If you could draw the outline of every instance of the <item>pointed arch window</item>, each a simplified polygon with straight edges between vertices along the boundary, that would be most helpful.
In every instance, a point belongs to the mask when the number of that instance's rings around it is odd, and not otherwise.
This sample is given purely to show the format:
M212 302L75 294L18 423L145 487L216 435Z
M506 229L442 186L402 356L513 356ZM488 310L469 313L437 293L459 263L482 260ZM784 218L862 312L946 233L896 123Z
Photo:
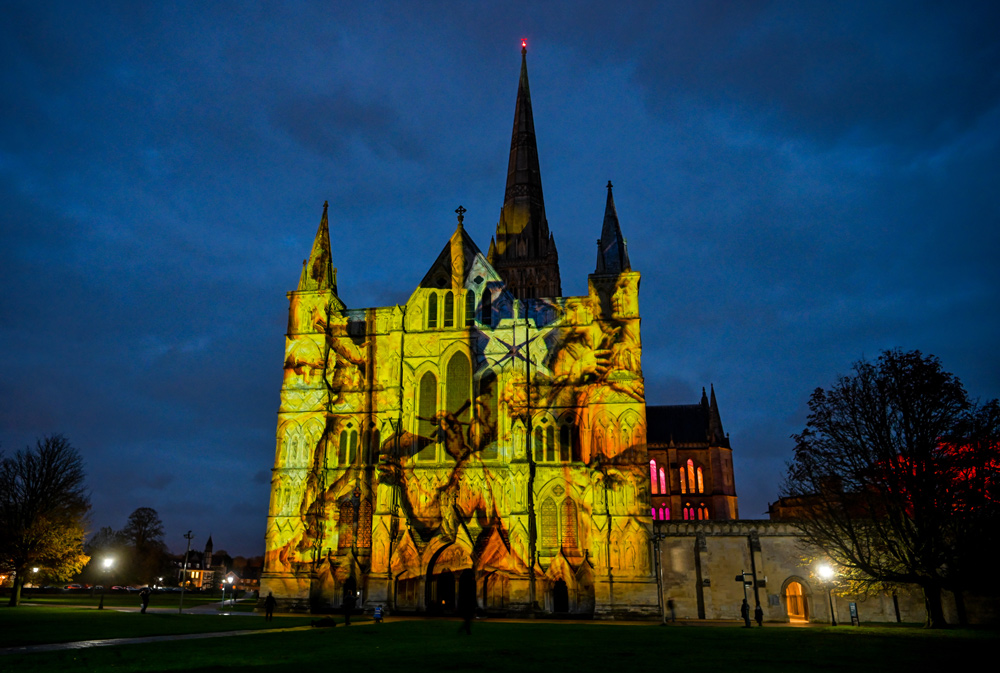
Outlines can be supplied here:
M555 426L549 425L546 431L546 461L551 462L555 462L556 458L555 435Z
M349 499L340 503L340 515L338 525L338 548L343 549L351 547L353 542L353 507Z
M692 459L688 459L686 464L687 468L687 483L689 492L694 493L696 488L695 470L693 461Z
M467 291L465 297L465 308L464 323L465 327L472 327L475 321L476 299L475 291Z
M696 516L694 507L689 502L684 504L683 513L683 520L695 520Z
M576 461L580 461L578 448L575 442L575 427L573 423L569 422L561 424L559 432L559 460L563 462Z
M683 495L687 493L687 486L686 471L683 466L678 468L679 474L680 491Z
M543 461L544 452L543 429L540 427L536 427L534 431L534 459L536 463Z
M370 499L366 499L361 502L357 530L357 541L356 546L360 549L368 549L371 547L372 535L372 525L373 519L372 504Z
M380 440L380 432L378 429L374 429L371 434L370 438L370 442L365 461L365 464L371 464L379 459L381 443Z
M665 495L668 494L666 482L666 473L664 467L660 467L658 471L660 491L660 493Z
M429 295L427 303L427 325L428 329L436 329L438 324L438 298L436 293L432 291Z
M351 428L350 423L348 427L340 432L340 437L338 455L338 465L342 467L350 465L354 463L356 457L357 447L357 431Z
M660 514L659 519L665 521L670 519L670 512L669 508L665 505L660 505Z
M445 411L454 415L458 420L467 423L471 418L471 371L469 359L464 353L459 352L454 354L448 362L446 377L446 406Z
M492 295L491 290L487 287L483 292L481 306L481 320L482 324L492 327Z
M429 461L434 460L436 453L435 447L436 445L433 421L437 408L437 378L432 372L426 372L421 378L419 387L416 426L417 460Z
M452 291L446 291L444 298L444 310L443 327L447 328L454 327L454 295Z
M700 520L708 520L710 517L708 508L706 504L703 503L698 506L697 518Z
M660 493L657 476L657 464L654 458L649 461L651 481L651 490L652 494L656 495Z
M541 548L543 552L553 553L557 550L559 545L558 534L558 515L556 506L554 502L551 498L546 498L542 505L541 512Z
M567 498L563 501L562 512L561 542L563 550L572 551L576 551L577 547L577 536L578 516L576 504L571 499Z
M704 493L703 473L702 469L699 465L696 470L697 486L697 493Z
M480 435L473 440L481 450L481 457L485 460L495 460L498 456L497 439L496 435L498 419L497 380L492 370L487 370L479 380L479 393L476 406L477 428Z

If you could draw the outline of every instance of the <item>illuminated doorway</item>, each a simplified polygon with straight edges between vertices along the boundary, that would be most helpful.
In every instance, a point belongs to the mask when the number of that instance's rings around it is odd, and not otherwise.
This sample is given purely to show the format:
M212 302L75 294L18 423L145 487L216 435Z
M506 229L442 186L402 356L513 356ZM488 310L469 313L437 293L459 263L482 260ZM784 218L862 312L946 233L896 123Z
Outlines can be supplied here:
M788 582L785 592L787 613L791 622L808 622L808 610L807 599L804 593L802 585L796 581Z

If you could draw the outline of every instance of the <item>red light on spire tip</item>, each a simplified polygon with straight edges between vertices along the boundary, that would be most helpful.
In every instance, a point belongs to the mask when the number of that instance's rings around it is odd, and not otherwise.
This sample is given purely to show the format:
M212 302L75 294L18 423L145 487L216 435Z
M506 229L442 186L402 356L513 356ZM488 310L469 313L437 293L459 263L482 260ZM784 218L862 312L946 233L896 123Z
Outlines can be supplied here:
M522 49L526 49L526 39L524 38L522 38Z

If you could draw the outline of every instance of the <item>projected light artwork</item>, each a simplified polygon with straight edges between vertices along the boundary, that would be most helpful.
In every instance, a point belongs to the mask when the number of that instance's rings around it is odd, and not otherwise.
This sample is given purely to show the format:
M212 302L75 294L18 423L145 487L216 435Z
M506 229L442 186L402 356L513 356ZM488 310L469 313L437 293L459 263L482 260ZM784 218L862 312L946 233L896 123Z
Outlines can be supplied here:
M409 299L395 307L348 309L338 295L327 205L290 305L261 595L272 592L285 609L327 609L360 595L363 605L418 611L452 610L472 591L480 609L515 613L535 610L595 614L657 614L658 600L650 536L653 519L707 507L683 489L670 496L666 471L651 497L651 466L680 459L648 454L638 299L640 274L632 270L609 183L595 271L588 278L588 296L562 297L557 250L545 216L526 67L524 46L504 203L488 253L483 254L464 229L465 208L459 207L456 229ZM735 492L714 506L735 516ZM716 414L714 395L694 412Z

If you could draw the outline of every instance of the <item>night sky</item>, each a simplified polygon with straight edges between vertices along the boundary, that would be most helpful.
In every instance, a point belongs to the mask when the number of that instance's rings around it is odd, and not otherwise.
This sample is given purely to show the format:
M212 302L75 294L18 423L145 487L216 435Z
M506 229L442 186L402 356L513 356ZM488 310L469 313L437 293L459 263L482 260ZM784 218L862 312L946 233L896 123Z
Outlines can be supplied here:
M888 347L936 354L976 398L1000 395L1000 232L1000 3L668 2L622 8L603 0L591 3L172 3L0 2L0 443L11 452L48 433L64 433L84 455L94 508L90 525L122 527L130 511L145 506L159 510L172 551L183 551L186 530L234 554L262 554L288 305L327 199L331 236L341 298L352 308L404 303L455 229L455 207L464 205L468 232L485 252L502 204L523 36L528 42L528 66L548 222L558 244L564 295L585 295L610 179L634 269L643 273L640 294L647 399L650 404L696 403L703 387L714 382L726 431L731 434L741 517L763 518L779 487L811 391Z

